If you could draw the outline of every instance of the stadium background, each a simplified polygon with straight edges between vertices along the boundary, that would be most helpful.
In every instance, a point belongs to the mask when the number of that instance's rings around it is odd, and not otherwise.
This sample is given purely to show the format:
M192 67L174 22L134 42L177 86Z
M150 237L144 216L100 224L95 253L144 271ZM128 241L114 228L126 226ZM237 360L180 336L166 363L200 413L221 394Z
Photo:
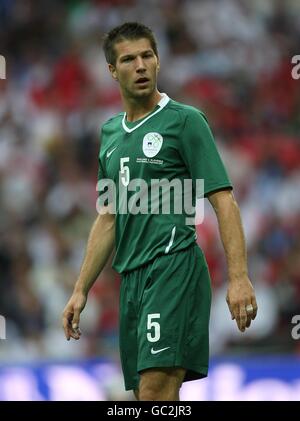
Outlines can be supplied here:
M79 342L68 342L64 339L60 317L78 273L90 227L95 217L97 158L99 147L99 128L106 119L121 109L117 84L110 78L101 49L101 36L112 27L126 21L138 20L150 26L157 36L162 65L159 80L159 89L175 99L200 107L207 115L219 148L235 186L235 194L240 206L247 239L250 276L255 286L260 311L250 330L241 335L231 320L225 301L226 277L223 253L213 212L207 205L205 224L198 227L199 241L206 254L212 277L214 298L211 325L211 376L202 382L191 382L183 388L182 399L293 399L300 400L299 340L291 339L292 317L300 313L300 158L299 141L300 119L300 81L291 77L291 56L300 53L300 3L296 0L197 0L126 0L65 1L51 0L0 0L0 54L6 58L6 80L0 80L0 313L6 320L6 340L0 339L0 400L54 400L131 399L131 395L124 392L118 352L118 278L108 265L93 289L81 323L84 334Z

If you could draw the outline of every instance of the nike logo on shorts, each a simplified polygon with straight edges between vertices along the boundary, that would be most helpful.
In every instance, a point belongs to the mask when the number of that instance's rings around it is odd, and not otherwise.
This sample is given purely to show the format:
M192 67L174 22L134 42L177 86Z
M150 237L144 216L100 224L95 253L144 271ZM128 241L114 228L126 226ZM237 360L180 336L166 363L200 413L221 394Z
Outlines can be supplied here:
M170 348L171 347L166 347L161 349L155 350L152 348L151 349L151 354L156 354L161 352Z
M110 158L108 157L118 148L116 147L111 150L107 152L106 157L106 158Z

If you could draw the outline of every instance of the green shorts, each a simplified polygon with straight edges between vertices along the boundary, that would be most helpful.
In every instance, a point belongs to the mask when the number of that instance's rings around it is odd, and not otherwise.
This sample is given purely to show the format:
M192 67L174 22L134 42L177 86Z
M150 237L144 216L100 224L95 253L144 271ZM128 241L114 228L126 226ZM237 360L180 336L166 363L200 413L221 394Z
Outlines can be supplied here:
M150 263L135 270L123 274L120 293L120 354L126 390L138 389L140 373L143 369L159 367L184 367L187 371L184 381L199 379L207 376L209 353L209 323L211 300L211 286L209 273L205 258L198 245L194 244L188 248L179 252L158 257Z

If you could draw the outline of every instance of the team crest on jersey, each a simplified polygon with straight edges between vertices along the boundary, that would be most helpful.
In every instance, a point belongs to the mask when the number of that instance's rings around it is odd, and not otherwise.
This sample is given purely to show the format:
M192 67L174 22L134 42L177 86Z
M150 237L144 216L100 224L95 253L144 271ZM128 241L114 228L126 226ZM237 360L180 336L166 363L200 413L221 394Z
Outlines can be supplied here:
M153 157L157 155L161 148L163 143L163 138L159 133L155 132L150 132L145 135L143 139L143 151L146 157L152 158Z

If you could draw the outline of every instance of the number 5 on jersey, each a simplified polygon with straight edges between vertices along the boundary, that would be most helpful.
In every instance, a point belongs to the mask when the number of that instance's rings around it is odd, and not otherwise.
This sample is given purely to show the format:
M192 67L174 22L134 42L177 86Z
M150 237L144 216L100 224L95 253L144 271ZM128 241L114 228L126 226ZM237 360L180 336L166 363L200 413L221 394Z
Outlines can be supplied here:
M121 180L122 184L126 187L129 185L130 177L130 171L128 166L124 164L127 164L125 163L129 162L129 157L122 157L124 158L120 158L120 172Z

